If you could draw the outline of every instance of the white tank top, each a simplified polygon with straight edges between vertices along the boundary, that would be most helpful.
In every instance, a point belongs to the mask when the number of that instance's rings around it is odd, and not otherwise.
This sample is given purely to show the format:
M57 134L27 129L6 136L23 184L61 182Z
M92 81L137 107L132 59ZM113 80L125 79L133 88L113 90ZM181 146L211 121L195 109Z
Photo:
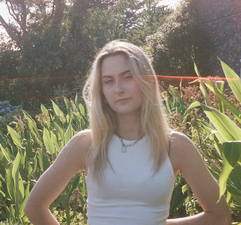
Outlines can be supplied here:
M133 146L127 148L127 153L121 153L121 142L117 136L113 135L108 147L108 154L110 163L112 168L108 165L105 171L105 176L103 180L103 187L99 186L92 178L89 172L86 179L88 196L87 203L87 207L88 225L165 225L169 212L170 202L175 180L172 166L168 156L157 174L153 175L153 159L150 158L150 146L146 137L145 137ZM123 140L126 146L134 141Z

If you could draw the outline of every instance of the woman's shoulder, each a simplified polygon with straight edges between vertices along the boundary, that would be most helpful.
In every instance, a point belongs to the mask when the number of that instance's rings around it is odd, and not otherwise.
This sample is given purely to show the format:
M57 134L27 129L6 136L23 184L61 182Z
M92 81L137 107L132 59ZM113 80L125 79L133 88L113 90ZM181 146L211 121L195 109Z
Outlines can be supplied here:
M180 145L181 143L184 144L190 141L190 139L184 134L180 132L173 130L171 130L170 133L170 143L173 145Z
M176 155L177 152L175 151L180 151L182 148L182 147L186 145L189 140L189 138L184 134L180 132L173 130L172 130L169 135L170 151L171 152L175 152Z
M86 167L86 160L88 151L91 146L92 142L91 141L91 130L88 129L84 130L83 130L74 135L71 139L66 145L62 151L63 155L67 154L69 159L73 162L73 164L79 165L81 167Z
M185 161L185 158L194 151L196 151L196 148L192 141L184 134L176 131L171 131L170 134L170 145L169 156L172 163L173 167L175 171L179 171L182 163Z
M195 150L196 152L196 148L194 144L190 138L186 135L182 133L175 131L171 131L170 134L170 151L174 152L175 154L179 154L178 153L182 155L189 152Z
M90 129L87 129L80 131L72 137L72 138L67 145L71 145L72 147L76 147L80 148L84 150L88 150L91 145L91 131Z
M75 139L84 138L90 139L91 137L91 130L89 129L86 129L82 130L75 134L74 137Z

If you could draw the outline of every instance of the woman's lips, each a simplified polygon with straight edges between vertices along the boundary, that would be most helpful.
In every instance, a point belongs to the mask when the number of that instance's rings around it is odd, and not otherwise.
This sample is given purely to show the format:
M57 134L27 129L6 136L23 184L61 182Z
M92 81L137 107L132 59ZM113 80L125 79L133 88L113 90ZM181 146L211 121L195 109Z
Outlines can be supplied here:
M116 102L120 103L124 103L130 99L131 98L123 98L116 101Z

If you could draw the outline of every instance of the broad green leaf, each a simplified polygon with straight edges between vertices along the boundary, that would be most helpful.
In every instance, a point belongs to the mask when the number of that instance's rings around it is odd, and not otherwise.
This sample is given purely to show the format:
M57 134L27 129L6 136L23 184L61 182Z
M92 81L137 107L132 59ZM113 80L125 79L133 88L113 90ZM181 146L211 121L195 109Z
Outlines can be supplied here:
M32 118L27 112L23 111L25 118L28 122L28 126L29 128L33 133L34 138L42 139L41 138L41 137L37 128L37 124L36 123ZM36 135L37 137L34 136Z
M234 168L236 166L241 154L241 142L225 142L221 145L219 145L219 148L223 158L223 167L222 172L219 179L220 183L220 198L221 198L225 191L228 178L230 174Z
M224 81L216 81L215 84L219 92L221 92L223 95L224 91ZM219 99L220 111L220 112L225 113L224 103Z
M222 61L220 59L222 67L225 75L227 79L228 83L234 94L239 101L240 103L241 101L241 81L238 75L226 64Z
M241 113L233 104L229 102L225 96L215 87L212 84L210 80L205 78L200 78L202 79L198 79L193 82L199 81L200 82L204 82L207 87L213 92L226 107L230 109L232 113L239 122L241 123Z
M236 194L241 197L241 167L240 165L236 165L230 175L230 177L229 177L232 182L232 183L238 190L239 194Z
M56 135L51 131L50 130L51 138L51 139L54 145L55 145L55 150L56 148L58 153L60 151L60 147L59 147Z
M64 100L66 108L67 113L70 114L71 112L71 108L70 103L68 99L64 97Z
M182 194L184 194L187 190L187 184L186 184L182 186Z
M13 161L12 160L10 156L6 150L5 151L5 147L4 149L3 147L0 143L0 148L5 158L6 158L9 163Z
M43 132L43 141L47 151L52 155L52 153L53 155L55 151L55 147L52 140L51 139L49 131L44 127Z
M239 203L237 204L241 205L241 197L240 196L232 195L232 196L236 203Z
M12 172L12 176L14 179L17 175L16 176L17 172L18 174L19 168L21 157L20 152L18 152L16 158L14 159Z
M41 109L42 113L45 113L43 114L48 115L48 111L44 105L42 103L41 105Z
M37 168L38 164L38 163L36 155L35 156L33 160L33 169L32 173L34 174Z
M75 188L76 190L77 185L81 182L80 178L81 177L77 175L74 179L73 183L72 181L72 186L70 190L70 193L72 193Z
M216 81L215 84L218 90L223 94L224 92L224 88L225 82L223 81Z
M174 96L177 97L180 101L184 101L179 94L172 85L169 85L169 91L173 97Z
M234 200L241 206L241 166L239 165L237 165L233 170L230 175L229 178L230 181L231 179L231 186L228 182L227 186L227 190L231 193Z
M185 112L184 101L181 97L180 95L175 89L172 85L169 85L169 90L170 94L174 97L173 98L172 102L171 105L172 110L174 108L176 113L180 113L183 114L183 109Z
M28 175L32 175L32 169L33 171L31 164L28 164Z
M13 168L12 163L9 168L6 170L7 184L7 188L9 195L13 201L15 198L14 185L14 181L12 175L12 166Z
M200 83L199 87L204 97L205 102L207 106L211 106L210 99L209 101L208 93L204 85L202 84L204 83ZM201 78L201 75L199 71L195 62L194 61L193 59L194 65L194 69L197 75L197 76Z
M69 140L73 137L73 129L71 123L70 123L66 132L64 136L64 138L65 146L67 144Z
M75 105L77 106L79 102L78 95L79 94L76 94L75 99Z
M85 111L84 107L80 102L79 105L80 114L83 116L85 115Z
M41 110L44 115L45 113L45 115L47 118L46 123L45 123L48 129L50 129L51 123L50 125L50 120L49 113L45 106L42 104L41 105Z
M209 167L208 168L213 177L218 181L220 176L220 174L213 170Z
M24 187L22 178L20 173L19 176L19 187L20 199L19 199L21 203L23 201L24 197Z
M15 145L20 148L22 147L22 141L21 137L14 129L9 126L7 126L8 131Z
M38 153L39 164L42 170L43 171L44 171L50 166L50 162L48 160L48 158L47 158L42 150L39 150Z
M13 163L12 176L14 181L15 197L15 203L16 207L15 208L18 214L19 196L19 168L21 157L20 152L18 152L16 157Z
M63 125L66 121L66 120L64 116L64 113L63 113L55 102L51 100L52 102L53 108L56 115L62 123Z
M5 191L4 193L1 189L0 192L1 196L2 194L2 198L5 198L6 196Z
M64 138L64 130L61 126L60 127L58 123L54 122L54 126L55 130L56 133L55 133L59 141L62 142ZM63 147L61 144L60 147Z
M23 170L24 169L26 165L25 166L26 158L26 152L25 148L23 148L19 150L21 154L19 155L21 155L20 162L19 170Z
M80 125L82 125L81 120L82 120L79 114L80 113L75 113L75 112L71 115L73 115L73 120L75 121L76 127L74 127L75 132L76 131L78 131L82 130L82 126Z
M227 142L226 141L218 131L214 131L216 132L212 132L209 137L210 139L210 140L214 141L214 145L219 154L220 156L221 154L221 153L219 149L219 146L217 146L221 143L222 144L223 142Z
M76 113L79 113L79 109L77 108L78 104L77 106L73 101L71 101L72 111Z
M236 166L238 161L241 161L241 141L233 141L231 142L225 142L221 145L220 149L221 151L224 155L228 162L232 167L234 167Z
M166 107L168 111L169 114L172 114L169 104L167 92L165 91L166 92L162 92L162 96L165 101L166 105Z
M230 174L233 169L233 167L225 160L223 164L222 172L219 178L219 182L220 188L219 198L221 198L223 195L225 193L227 180Z
M28 184L26 190L25 189L25 194L23 202L21 203L20 210L20 217L24 216L24 207L25 205L30 192L30 184Z
M65 118L66 118L67 123L70 123L71 118L70 114L67 114Z
M197 107L201 107L212 122L213 124L226 141L230 141L241 140L241 129L230 119L225 115L213 108L206 106L203 104L199 102L195 102L191 104L187 110L187 111L193 108Z

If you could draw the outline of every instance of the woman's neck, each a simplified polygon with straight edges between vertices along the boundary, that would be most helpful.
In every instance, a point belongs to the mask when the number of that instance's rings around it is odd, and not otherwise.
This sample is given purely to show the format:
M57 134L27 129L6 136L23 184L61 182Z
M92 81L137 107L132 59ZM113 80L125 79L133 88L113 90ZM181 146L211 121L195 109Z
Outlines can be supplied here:
M130 116L118 116L119 121L118 125L119 124L117 132L117 135L123 139L130 140L136 140L143 136L144 136L144 134L141 125L141 121L140 116L134 116L136 117Z

